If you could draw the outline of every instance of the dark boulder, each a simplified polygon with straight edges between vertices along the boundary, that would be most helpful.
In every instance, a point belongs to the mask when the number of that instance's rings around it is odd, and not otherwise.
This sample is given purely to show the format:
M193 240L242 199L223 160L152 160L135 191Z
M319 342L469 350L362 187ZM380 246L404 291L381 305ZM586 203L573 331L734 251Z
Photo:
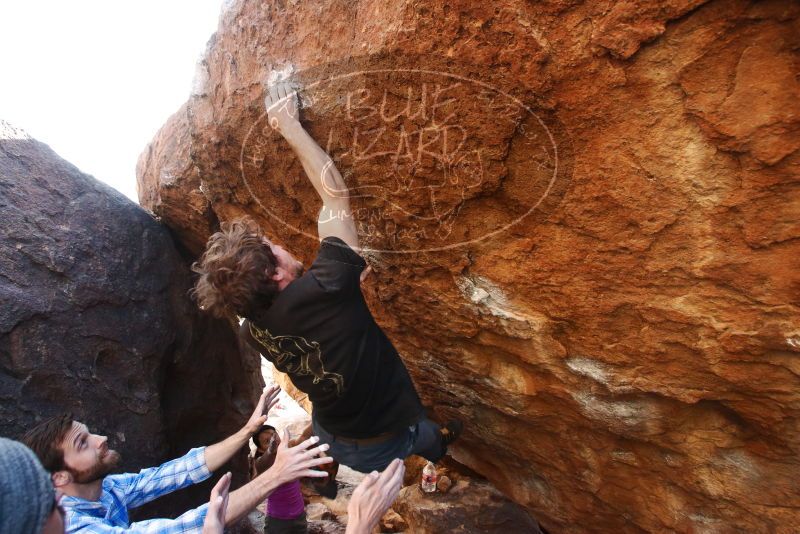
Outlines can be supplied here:
M178 254L168 230L135 203L61 159L48 147L0 122L0 340L0 434L16 438L42 418L68 410L95 431L109 436L110 444L122 452L124 469L139 469L184 452L195 446L210 444L239 428L249 415L262 383L257 356L241 357L232 326L202 315L188 297L191 280L187 262ZM247 469L241 456L231 466L240 483Z

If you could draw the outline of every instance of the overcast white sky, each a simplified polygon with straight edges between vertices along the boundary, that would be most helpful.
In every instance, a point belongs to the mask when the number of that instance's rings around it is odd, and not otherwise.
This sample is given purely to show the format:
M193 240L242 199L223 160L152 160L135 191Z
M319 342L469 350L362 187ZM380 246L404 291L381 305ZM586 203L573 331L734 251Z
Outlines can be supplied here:
M0 117L50 146L62 157L135 200L135 166L138 156L160 127L188 98L196 62L205 49L206 42L216 29L222 0L1 0L0 5Z

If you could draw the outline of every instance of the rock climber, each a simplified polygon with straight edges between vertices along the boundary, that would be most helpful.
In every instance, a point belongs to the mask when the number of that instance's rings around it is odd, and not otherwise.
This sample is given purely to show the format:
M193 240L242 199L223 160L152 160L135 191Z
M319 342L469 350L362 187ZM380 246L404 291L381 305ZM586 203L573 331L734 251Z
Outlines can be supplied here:
M219 317L243 317L239 330L242 338L288 376L297 388L307 394L313 406L312 425L314 434L331 447L329 453L336 461L362 472L381 471L394 459L416 454L436 463L446 452L449 444L460 435L463 424L455 419L441 427L427 417L411 378L396 349L372 317L360 288L361 277L370 271L359 252L359 239L350 205L348 188L332 160L305 130L299 120L296 88L285 82L270 87L265 100L270 125L280 133L294 151L323 204L318 221L320 248L308 271L291 253L267 237L251 219L240 219L221 224L221 230L210 237L205 252L193 268L199 276L193 292L201 307Z

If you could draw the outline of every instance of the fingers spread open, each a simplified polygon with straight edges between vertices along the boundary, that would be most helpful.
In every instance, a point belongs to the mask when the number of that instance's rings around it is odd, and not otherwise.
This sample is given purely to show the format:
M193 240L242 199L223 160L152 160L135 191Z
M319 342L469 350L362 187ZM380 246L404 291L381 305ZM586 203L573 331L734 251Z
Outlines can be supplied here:
M267 390L265 394L268 401L275 398L279 395L280 391L280 387L278 386L273 386Z
M268 402L270 400L274 397L274 388L270 388L264 390L260 396L256 408L257 411L263 412L263 408Z
M323 478L329 475L326 472L312 469L308 469L299 474L300 478Z
M309 438L297 445L297 448L303 450L307 449L318 442L320 437L314 436L309 437Z
M311 458L305 461L304 464L310 466L316 466L328 464L334 460L330 457L321 457L319 458Z
M287 449L290 437L289 432L287 428L284 428L282 435L281 442L278 448L281 449Z
M305 451L305 455L308 457L312 457L320 455L328 450L331 447L327 444L322 444L317 447Z
M276 389L267 395L266 404L270 405L269 404L277 402L279 397L280 391L280 389Z

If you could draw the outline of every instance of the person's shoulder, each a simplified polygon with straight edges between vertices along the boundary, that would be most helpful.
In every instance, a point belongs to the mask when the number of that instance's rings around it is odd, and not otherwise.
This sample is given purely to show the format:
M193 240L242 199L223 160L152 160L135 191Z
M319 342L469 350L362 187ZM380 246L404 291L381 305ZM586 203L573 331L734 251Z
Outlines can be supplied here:
M343 240L336 236L327 236L320 241L320 248L327 247L335 247L340 250L352 252L357 255L353 249Z
M366 261L340 238L331 236L322 240L318 254L309 271L320 288L327 294L335 294L339 295L344 291L348 291L357 285L361 273L366 266Z
M341 238L333 236L327 236L321 242L318 257L332 259L356 266L362 267L366 265L364 258L354 250L345 242Z

